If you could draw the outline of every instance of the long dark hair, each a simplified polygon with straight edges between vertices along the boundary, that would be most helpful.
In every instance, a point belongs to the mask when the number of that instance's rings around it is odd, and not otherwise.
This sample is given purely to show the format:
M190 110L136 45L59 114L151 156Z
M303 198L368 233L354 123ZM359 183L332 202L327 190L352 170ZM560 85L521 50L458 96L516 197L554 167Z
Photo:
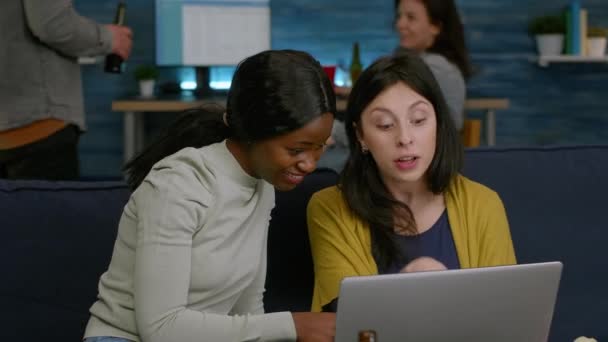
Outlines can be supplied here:
M457 8L454 0L419 0L425 7L432 23L440 28L440 32L433 44L427 51L439 54L443 56L458 67L466 80L472 75L472 69L465 40L463 25ZM401 0L394 0L396 14Z
M388 88L400 82L410 87L416 92L431 102L436 114L437 129L435 153L426 175L429 190L437 194L442 193L462 167L463 149L458 133L450 117L449 110L439 87L431 71L422 59L415 53L410 51L402 54L384 57L377 60L361 74L349 97L345 119L345 127L349 143L350 155L340 177L339 185L351 210L363 220L369 224L372 236L372 252L379 265L385 267L398 258L402 257L395 245L393 237L395 229L416 234L416 223L410 209L406 204L395 199L385 186L376 163L370 153L362 153L361 144L357 138L356 127L361 127L361 116L363 111L377 96Z
M325 113L336 114L336 102L332 84L317 60L307 53L293 50L268 50L247 58L239 64L234 74L228 96L226 109L218 105L208 105L185 111L153 142L142 152L127 163L123 169L127 174L129 186L133 189L137 188L155 164L162 159L186 147L194 147L198 148L222 141L229 138L239 142L250 144L278 136L298 129ZM224 123L224 113L228 126Z

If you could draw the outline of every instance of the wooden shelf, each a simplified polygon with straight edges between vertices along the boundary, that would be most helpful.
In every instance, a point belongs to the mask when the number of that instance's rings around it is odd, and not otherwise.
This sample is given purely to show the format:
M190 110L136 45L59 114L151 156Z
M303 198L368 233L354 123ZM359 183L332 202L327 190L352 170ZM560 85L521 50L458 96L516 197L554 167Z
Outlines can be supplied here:
M608 63L608 56L598 57L581 56L567 55L557 55L553 56L537 56L536 60L539 66L543 67L547 67L551 63Z

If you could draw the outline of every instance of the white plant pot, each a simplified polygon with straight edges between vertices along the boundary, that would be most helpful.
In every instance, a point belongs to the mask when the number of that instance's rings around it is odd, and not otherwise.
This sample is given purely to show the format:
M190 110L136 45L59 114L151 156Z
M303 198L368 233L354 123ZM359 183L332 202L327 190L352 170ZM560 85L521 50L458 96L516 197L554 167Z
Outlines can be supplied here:
M604 57L606 54L607 38L605 37L590 37L592 38L587 38L587 42L588 50L587 52L588 56L593 57Z
M155 80L140 80L139 83L140 96L143 97L152 97L154 96L154 92Z
M563 50L564 36L563 34L544 34L535 36L536 40L538 54L542 56L554 56L561 55Z

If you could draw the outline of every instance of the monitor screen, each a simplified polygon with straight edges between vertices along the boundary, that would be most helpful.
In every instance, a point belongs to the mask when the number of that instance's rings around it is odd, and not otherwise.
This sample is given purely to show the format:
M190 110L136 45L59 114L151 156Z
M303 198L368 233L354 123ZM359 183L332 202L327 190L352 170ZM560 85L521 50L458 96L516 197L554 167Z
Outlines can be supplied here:
M156 0L156 64L163 66L225 66L236 65L244 58L264 50L270 49L270 7L269 0Z

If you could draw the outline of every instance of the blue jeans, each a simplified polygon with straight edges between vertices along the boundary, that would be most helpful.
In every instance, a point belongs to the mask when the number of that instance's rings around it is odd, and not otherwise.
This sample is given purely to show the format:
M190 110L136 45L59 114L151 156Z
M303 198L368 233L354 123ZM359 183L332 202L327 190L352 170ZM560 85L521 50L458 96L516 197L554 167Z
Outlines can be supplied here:
M124 338L118 337L103 336L99 337L92 337L87 338L82 342L134 342L132 341Z

